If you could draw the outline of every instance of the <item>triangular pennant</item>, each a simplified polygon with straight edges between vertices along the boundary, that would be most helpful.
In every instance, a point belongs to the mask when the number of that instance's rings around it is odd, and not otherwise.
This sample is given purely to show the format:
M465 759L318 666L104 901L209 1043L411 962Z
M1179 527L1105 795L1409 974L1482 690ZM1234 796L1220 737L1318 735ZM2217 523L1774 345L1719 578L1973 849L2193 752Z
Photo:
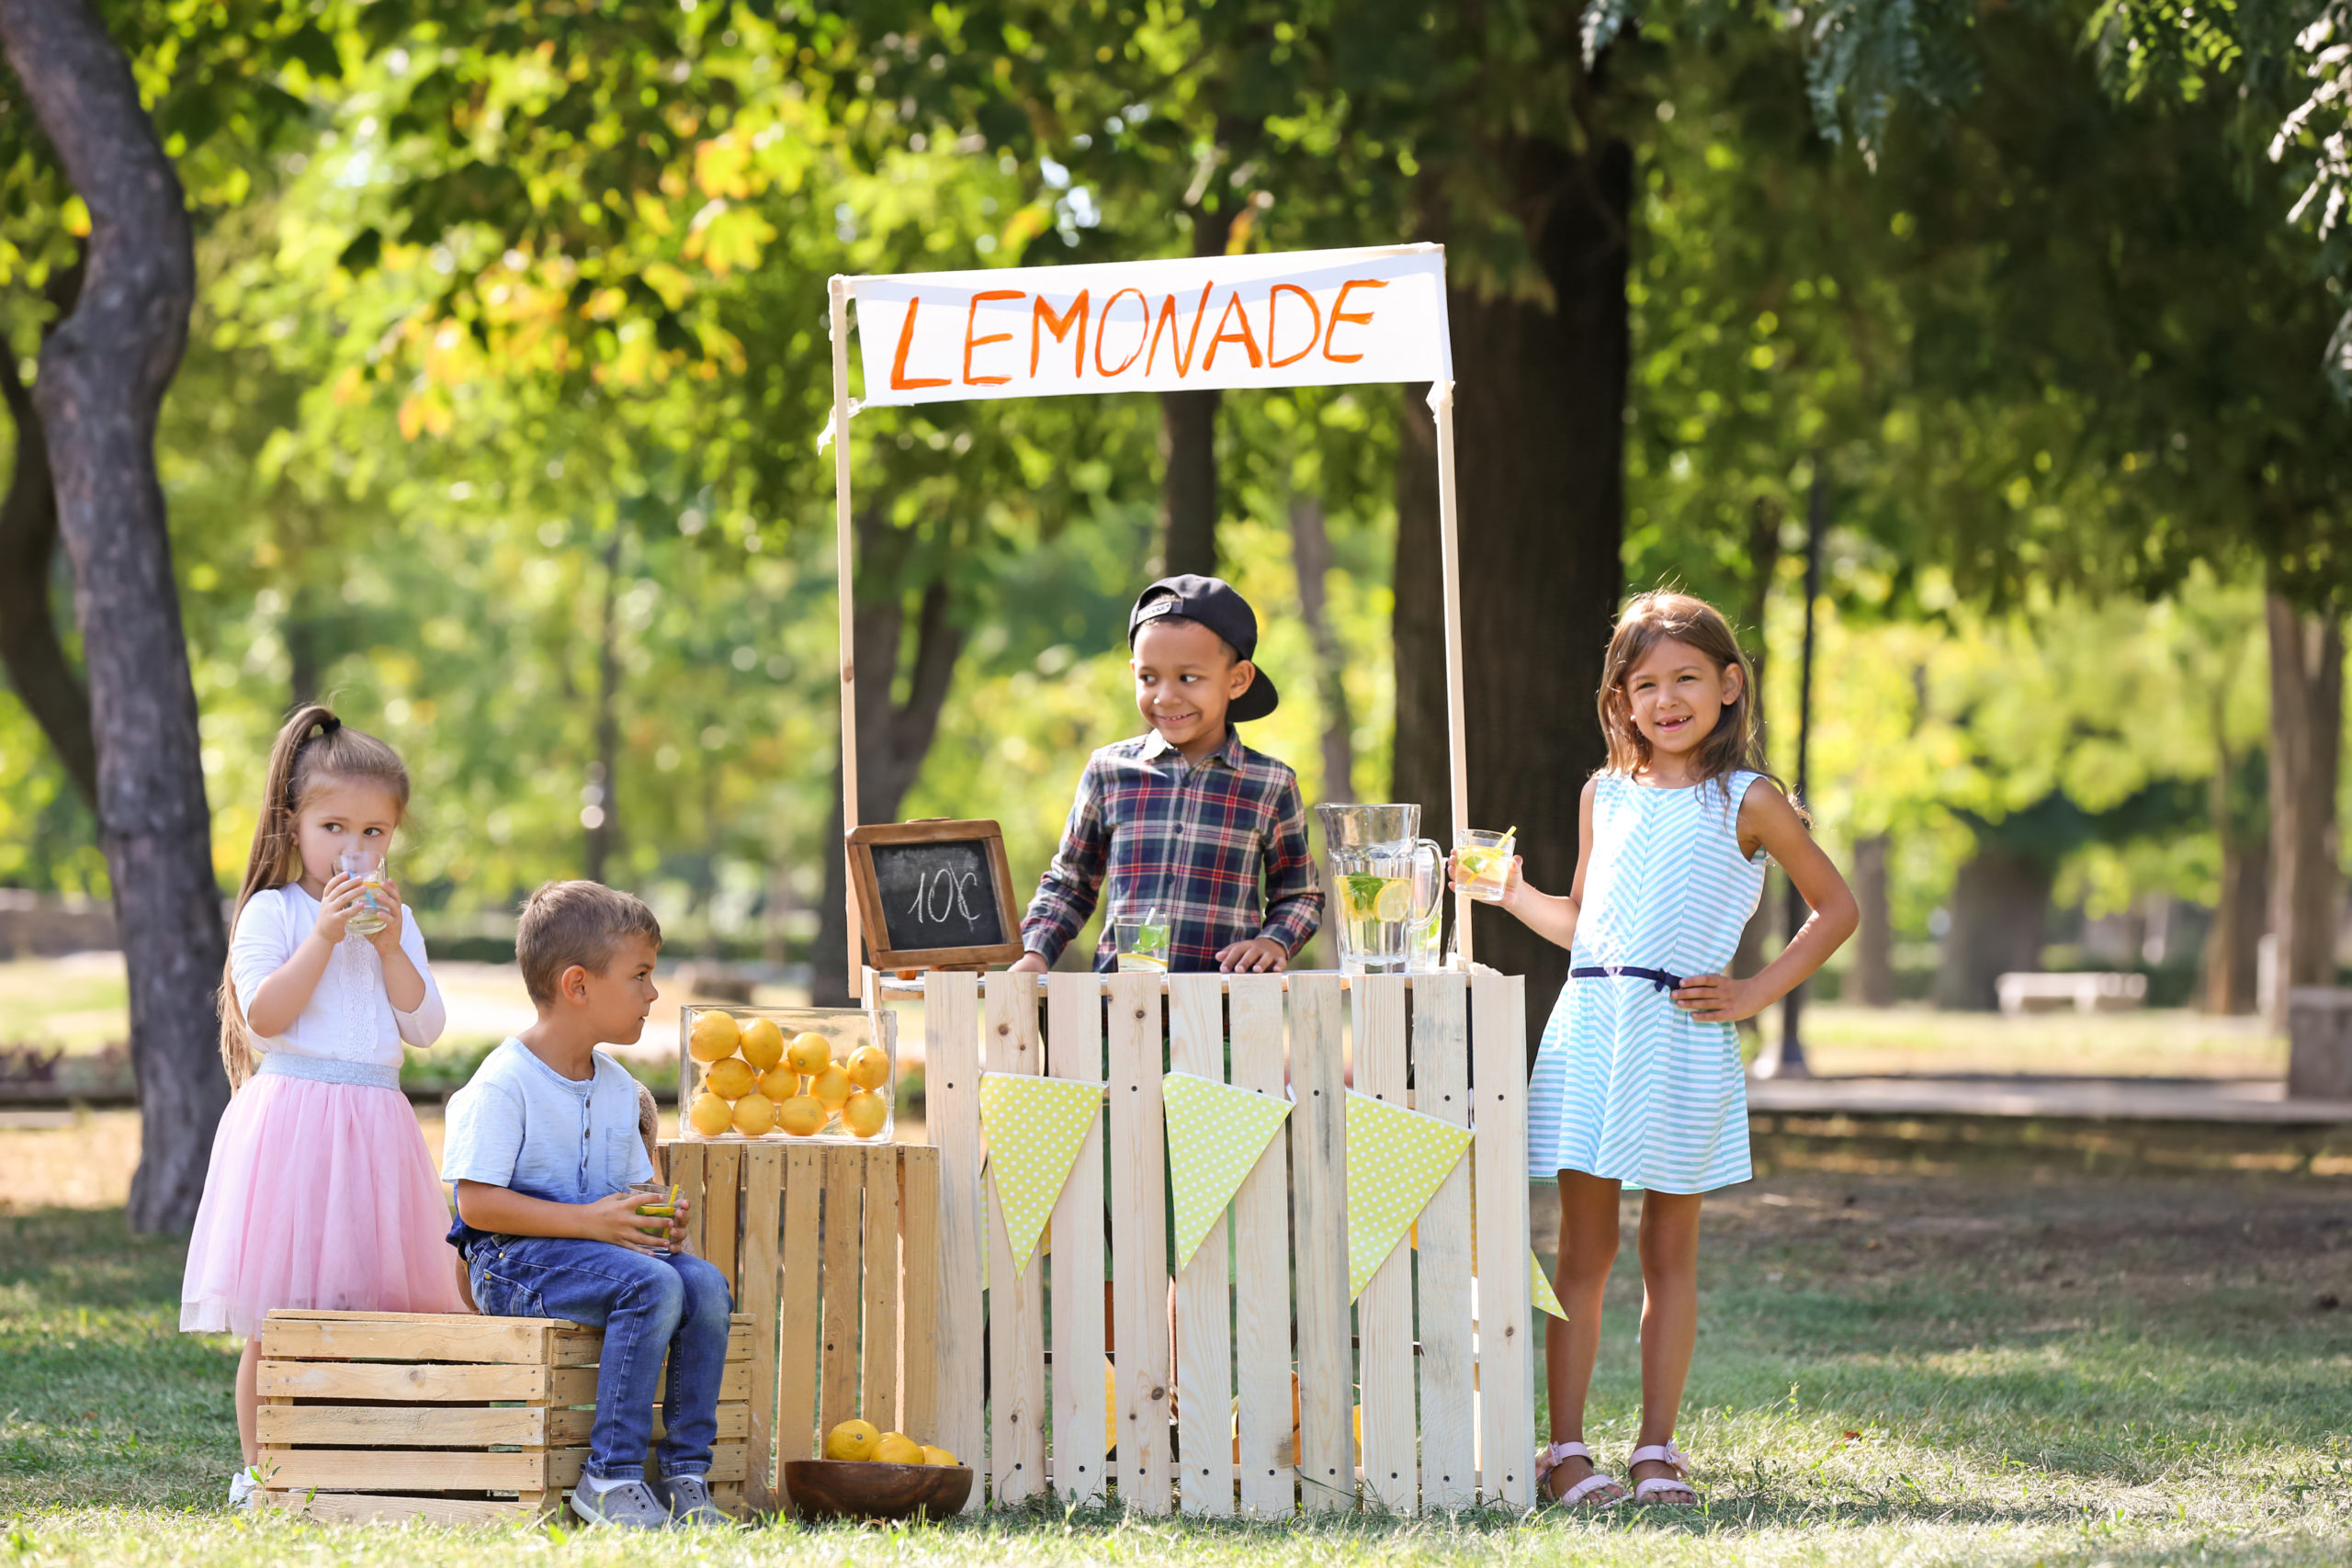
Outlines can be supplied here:
M1471 1144L1471 1130L1349 1090L1345 1116L1348 1246L1351 1302L1393 1250Z
M1181 1270L1190 1260L1289 1113L1291 1101L1186 1073L1170 1072L1163 1079L1163 1099L1174 1213L1175 1263Z
M988 1166L993 1175L1016 1272L1025 1269L1036 1247L1041 1233L1102 1106L1101 1087L1086 1082L1015 1074L982 1073L980 1093L982 1123L988 1145Z
M1531 1249L1531 1269L1532 1282L1532 1303L1542 1311L1565 1322L1568 1320L1568 1315L1557 1296L1552 1281L1544 1269L1540 1260Z

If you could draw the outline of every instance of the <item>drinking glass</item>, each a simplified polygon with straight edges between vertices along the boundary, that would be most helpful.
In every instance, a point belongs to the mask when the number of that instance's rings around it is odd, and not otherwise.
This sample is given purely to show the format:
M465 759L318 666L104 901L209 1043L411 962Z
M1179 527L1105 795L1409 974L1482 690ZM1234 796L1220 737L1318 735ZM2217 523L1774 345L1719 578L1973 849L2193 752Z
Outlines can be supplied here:
M388 922L376 901L375 893L384 883L384 858L380 852L365 848L344 851L338 857L338 867L345 875L360 878L368 889L359 907L355 909L345 927L348 931L364 936L372 935L385 929Z
M1508 887L1511 860L1515 852L1515 829L1502 833L1465 829L1455 831L1457 860L1464 877L1459 887L1482 902L1501 903Z
M1153 909L1140 919L1114 921L1114 945L1117 956L1116 967L1121 971L1166 972L1169 966L1170 925Z

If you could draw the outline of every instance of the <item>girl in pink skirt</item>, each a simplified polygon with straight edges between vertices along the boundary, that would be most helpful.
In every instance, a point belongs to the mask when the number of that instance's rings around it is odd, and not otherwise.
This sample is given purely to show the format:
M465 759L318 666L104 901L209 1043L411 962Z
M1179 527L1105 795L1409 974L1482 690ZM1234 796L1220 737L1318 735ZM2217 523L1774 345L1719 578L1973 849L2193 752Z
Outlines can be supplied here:
M234 1400L244 1465L231 1481L231 1505L249 1507L256 1481L256 1378L263 1318L273 1308L463 1313L445 1235L450 1220L446 1197L399 1078L403 1043L429 1047L441 1034L446 1014L418 933L390 881L372 884L342 869L347 852L366 852L378 867L405 814L411 782L399 756L382 740L345 727L329 709L312 704L297 712L279 733L269 761L266 792L239 897L220 1002L222 1053L234 1094L219 1124L183 1281L182 1330L244 1337Z

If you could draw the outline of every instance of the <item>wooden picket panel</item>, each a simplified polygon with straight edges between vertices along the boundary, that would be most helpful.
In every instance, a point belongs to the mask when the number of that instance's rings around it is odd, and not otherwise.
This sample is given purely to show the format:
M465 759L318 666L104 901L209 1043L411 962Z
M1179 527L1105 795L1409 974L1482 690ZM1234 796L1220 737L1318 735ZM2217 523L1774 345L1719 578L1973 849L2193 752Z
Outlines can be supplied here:
M1292 1392L1290 1201L1290 1128L1286 1122L1238 1189L1233 1204L1238 1430L1240 1506L1245 1513L1272 1517L1292 1514L1297 1495L1296 1452ZM1284 1094L1284 983L1280 976L1233 976L1229 987L1233 1084L1277 1098Z
M1168 1441L1170 1365L1162 1074L1162 976L1133 972L1110 976L1109 1116L1112 1169L1111 1201L1118 1431L1116 1474L1123 1504L1148 1512L1168 1513L1171 1499Z
M1234 1513L1235 1472L1230 1417L1232 1393L1229 1277L1226 1222L1220 1215L1188 1264L1181 1258L1175 1291L1181 1506L1184 1512L1223 1517ZM1225 1083L1224 977L1213 973L1170 976L1168 1012L1170 1069Z
M978 976L935 972L925 977L926 1130L940 1159L939 1290L935 1318L939 1443L980 1469L984 1453L981 1246L986 1234L986 1209L982 1190L979 1100ZM984 1487L974 1485L966 1508L982 1506Z
M1471 979L1475 1169L1479 1280L1479 1355L1481 1491L1485 1499L1523 1508L1532 1505L1532 1313L1527 1180L1523 980L1486 970Z
M1368 1498L1393 1512L1411 1512L1419 1504L1418 1442L1413 1369L1412 1252L1401 1240L1366 1283L1356 1302L1363 1434L1361 1462ZM1407 1108L1407 982L1403 976L1359 976L1352 983L1355 1090L1383 1103Z
M821 1433L859 1416L861 1312L863 1304L862 1253L865 1150L854 1147L831 1146L821 1150L824 1186L819 1427Z
M789 1506L788 1488L781 1483L786 1462L816 1455L821 1298L821 1215L824 1163L820 1147L786 1146L784 1155L775 1464L777 1504Z
M862 1265L863 1325L860 1385L860 1416L882 1431L899 1430L899 1258L900 1232L899 1157L893 1148L865 1149Z
M743 1144L712 1143L705 1146L703 1243L699 1255L717 1267L731 1284L736 1280L740 1194Z
M1013 1269L1010 1239L994 1179L989 1180L988 1195L990 1259L988 1274L992 1420L989 1468L994 1502L1023 1501L1045 1490L1045 1326L1042 1258L1035 1252L1020 1270ZM1024 974L989 976L983 998L985 1072L1025 1076L1040 1074L1036 977Z
M939 1286L939 1185L937 1159L900 1161L902 1292L900 1306L902 1355L899 1403L903 1431L927 1433L938 1431L936 1336L932 1327Z
M785 1147L759 1143L743 1149L742 1232L735 1295L736 1309L751 1317L756 1337L752 1361L747 1437L750 1468L746 1482L746 1498L758 1509L773 1508L781 1489L773 1458L777 1393L781 1226Z
M1417 1286L1420 1381L1421 1507L1439 1513L1469 1506L1476 1500L1476 1377L1472 1332L1473 1322L1470 1161L1464 1160L1451 1171L1418 1220ZM1457 1125L1469 1124L1469 1045L1465 977L1454 973L1413 976L1413 1056L1416 1111Z
M1293 1173L1296 1268L1296 1356L1299 1390L1302 1504L1309 1512L1348 1509L1355 1505L1351 1317L1348 1291L1344 1149L1345 1093L1341 1031L1342 982L1338 975L1299 975L1290 977L1289 1039L1293 1094Z
M1106 1495L1104 1313L1102 1281L1104 1124L1099 1115L1086 1137L1048 1222L1053 1340L1051 1432L1053 1482L1057 1494L1068 1503L1101 1502ZM1101 997L1091 988L1058 983L1048 987L1046 1054L1051 1077L1094 1084L1103 1080Z

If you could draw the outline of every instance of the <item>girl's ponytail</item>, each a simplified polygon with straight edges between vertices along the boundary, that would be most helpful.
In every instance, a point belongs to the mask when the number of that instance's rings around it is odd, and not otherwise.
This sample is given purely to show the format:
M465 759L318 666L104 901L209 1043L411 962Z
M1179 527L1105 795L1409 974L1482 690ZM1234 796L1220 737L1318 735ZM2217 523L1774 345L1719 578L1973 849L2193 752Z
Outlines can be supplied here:
M372 736L346 728L330 708L314 702L296 709L277 734L268 759L264 797L248 861L230 921L232 939L245 905L255 894L298 882L302 874L295 821L303 800L319 781L329 778L364 780L383 785L404 812L411 787L406 769L390 745ZM232 964L225 964L219 997L220 1054L233 1091L251 1077L258 1058L235 985Z

